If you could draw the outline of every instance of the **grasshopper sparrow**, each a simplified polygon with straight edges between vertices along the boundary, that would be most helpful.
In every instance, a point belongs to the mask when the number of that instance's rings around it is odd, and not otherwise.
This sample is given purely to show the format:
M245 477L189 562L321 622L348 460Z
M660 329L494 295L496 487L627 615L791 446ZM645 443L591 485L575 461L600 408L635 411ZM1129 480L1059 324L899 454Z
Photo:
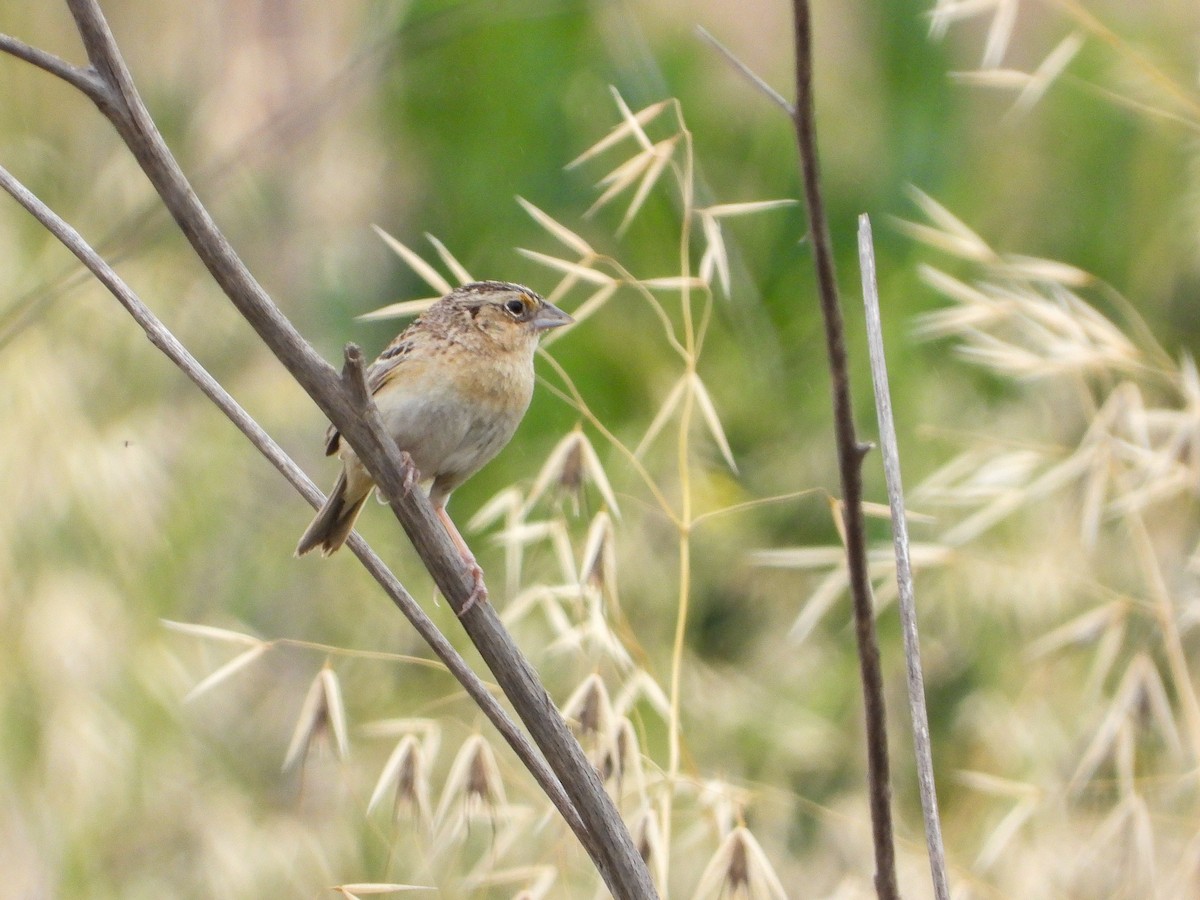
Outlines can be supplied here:
M475 576L475 589L461 611L486 598L481 569L444 508L452 492L489 461L509 441L530 403L534 384L533 357L541 332L573 322L571 317L526 287L506 282L486 281L462 285L438 301L390 343L366 372L367 384L386 428L420 473L408 481L430 481L429 497L446 530ZM326 455L338 454L344 468L325 503L299 541L295 554L303 555L318 547L327 556L343 545L375 483L352 450L332 425L327 436Z

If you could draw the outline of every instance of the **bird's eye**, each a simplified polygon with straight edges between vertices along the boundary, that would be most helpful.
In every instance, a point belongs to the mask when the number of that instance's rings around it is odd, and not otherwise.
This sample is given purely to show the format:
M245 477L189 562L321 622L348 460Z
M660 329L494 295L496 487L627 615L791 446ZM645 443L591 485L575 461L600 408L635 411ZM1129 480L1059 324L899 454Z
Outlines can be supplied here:
M505 302L505 307L513 316L518 316L524 313L525 309L525 304L519 299L513 299Z

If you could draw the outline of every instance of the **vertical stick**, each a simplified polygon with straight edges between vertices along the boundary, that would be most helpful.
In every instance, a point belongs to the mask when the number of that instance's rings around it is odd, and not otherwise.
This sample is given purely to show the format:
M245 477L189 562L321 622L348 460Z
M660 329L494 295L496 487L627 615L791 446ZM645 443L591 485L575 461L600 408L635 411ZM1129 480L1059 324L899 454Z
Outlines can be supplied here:
M885 702L867 559L862 503L861 464L869 446L858 442L853 416L844 328L835 275L831 241L820 187L812 71L812 22L808 0L793 0L795 53L796 97L793 115L810 226L810 233L831 378L835 431L844 508L845 542L864 704L868 781L875 862L875 889L880 900L899 900L896 876Z
M890 507L899 593L899 610L904 642L907 667L907 684L920 792L933 886L937 900L950 900L939 817L922 672L913 583L898 451L884 351L872 235L869 217L864 214L859 217L858 243L871 367L884 468Z

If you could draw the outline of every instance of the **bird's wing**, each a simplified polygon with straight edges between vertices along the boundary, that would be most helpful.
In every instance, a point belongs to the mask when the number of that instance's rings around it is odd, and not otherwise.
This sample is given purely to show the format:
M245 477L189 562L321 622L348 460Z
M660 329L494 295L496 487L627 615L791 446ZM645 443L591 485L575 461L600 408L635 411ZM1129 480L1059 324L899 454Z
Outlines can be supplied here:
M378 392L385 382L390 381L395 369L411 354L416 342L403 334L388 346L368 368L365 374L368 389L372 395Z

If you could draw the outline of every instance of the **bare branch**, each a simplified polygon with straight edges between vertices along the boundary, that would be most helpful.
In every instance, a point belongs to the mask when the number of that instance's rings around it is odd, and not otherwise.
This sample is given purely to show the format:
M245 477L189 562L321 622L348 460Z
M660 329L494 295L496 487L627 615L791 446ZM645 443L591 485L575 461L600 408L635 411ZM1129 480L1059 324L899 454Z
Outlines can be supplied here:
M905 506L883 339L873 243L869 218L864 214L859 217L859 254L871 367L883 462L890 507L898 586L898 603L906 654L908 691L918 778L934 892L937 900L949 900L950 896L939 816L925 695Z
M1 166L0 187L12 196L78 258L91 273L114 295L155 345L211 400L312 506L319 507L325 499L316 486L272 438L205 369L74 228L59 217ZM347 545L503 736L576 833L584 827L560 783L532 745L457 651L362 537L353 533Z
M875 887L881 900L899 900L896 878L885 704L868 569L862 503L861 461L867 448L858 441L853 415L843 322L837 289L831 241L821 192L816 138L812 64L812 23L808 0L794 0L796 94L793 121L797 137L820 303L825 326L826 342L832 385L836 440L844 506L845 542L864 700L870 801L876 866Z

